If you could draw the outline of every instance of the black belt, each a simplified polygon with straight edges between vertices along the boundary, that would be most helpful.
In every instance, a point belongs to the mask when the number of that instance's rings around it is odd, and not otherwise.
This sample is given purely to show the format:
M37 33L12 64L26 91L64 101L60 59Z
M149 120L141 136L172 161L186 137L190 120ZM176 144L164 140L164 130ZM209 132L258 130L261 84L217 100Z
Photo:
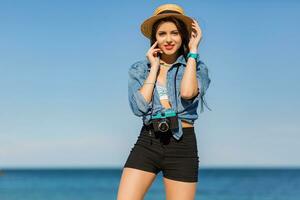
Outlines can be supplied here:
M152 123L148 125L145 124L144 123L142 128L145 130L150 131L148 130L153 130L154 132L153 124Z
M163 144L161 145L170 143L170 138L172 137L172 133L171 130L169 130L166 132L159 132L161 131L155 132L154 130L152 122L151 124L147 125L143 124L142 131L146 131L148 135L149 134L151 136L150 143L152 146L152 139L157 138L155 139L159 138L159 139L162 143Z

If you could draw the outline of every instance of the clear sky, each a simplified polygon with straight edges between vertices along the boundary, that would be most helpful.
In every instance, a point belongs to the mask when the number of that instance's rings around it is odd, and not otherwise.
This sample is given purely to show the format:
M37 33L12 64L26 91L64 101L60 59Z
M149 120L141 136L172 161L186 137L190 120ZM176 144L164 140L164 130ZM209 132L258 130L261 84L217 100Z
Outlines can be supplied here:
M165 3L177 3L185 9L186 14L197 19L203 31L203 38L199 47L200 56L209 68L211 83L206 95L207 102L212 111L205 110L195 123L195 128L201 167L242 166L248 167L257 166L300 166L299 154L300 150L300 82L299 78L300 70L300 25L300 1L197 1L114 1L14 1L2 0L0 5L0 167L122 167L138 136L143 120L133 115L130 110L127 97L128 70L131 64L144 58L149 46L149 41L140 33L140 24L151 15L156 7Z

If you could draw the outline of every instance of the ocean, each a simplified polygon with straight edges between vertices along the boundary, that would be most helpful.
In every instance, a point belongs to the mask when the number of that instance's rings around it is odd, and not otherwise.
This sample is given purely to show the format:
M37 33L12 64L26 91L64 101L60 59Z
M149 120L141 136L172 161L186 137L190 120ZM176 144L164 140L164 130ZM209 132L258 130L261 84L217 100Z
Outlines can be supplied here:
M122 173L121 169L4 169L0 171L0 200L97 200L111 200L116 199L120 178ZM196 200L293 200L300 200L300 169L236 169L220 168L214 169L208 168L199 170L199 180L197 188ZM160 172L145 196L145 200L161 200L165 199L165 194L162 176Z

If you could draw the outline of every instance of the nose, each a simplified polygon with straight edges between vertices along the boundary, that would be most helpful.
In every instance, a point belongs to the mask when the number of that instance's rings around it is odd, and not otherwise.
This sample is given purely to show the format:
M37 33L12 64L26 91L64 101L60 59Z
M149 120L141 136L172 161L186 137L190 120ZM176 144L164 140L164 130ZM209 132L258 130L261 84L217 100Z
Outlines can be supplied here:
M171 42L171 36L169 34L166 39L166 42L169 43Z

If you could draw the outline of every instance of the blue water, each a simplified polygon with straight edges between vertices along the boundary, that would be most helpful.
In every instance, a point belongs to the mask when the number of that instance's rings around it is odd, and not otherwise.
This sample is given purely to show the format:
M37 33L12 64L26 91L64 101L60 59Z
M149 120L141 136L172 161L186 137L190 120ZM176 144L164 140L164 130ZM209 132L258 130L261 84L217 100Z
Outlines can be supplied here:
M111 200L116 199L118 187L122 171L119 169L75 169L64 170L54 169L50 170L48 169L38 170L34 169L30 170L7 170L3 169L4 174L0 175L0 200L97 200ZM199 174L199 180L197 188L197 195L196 199L211 200L300 200L300 169L200 169ZM165 199L165 192L161 173L160 172L146 195L145 200L161 200Z

